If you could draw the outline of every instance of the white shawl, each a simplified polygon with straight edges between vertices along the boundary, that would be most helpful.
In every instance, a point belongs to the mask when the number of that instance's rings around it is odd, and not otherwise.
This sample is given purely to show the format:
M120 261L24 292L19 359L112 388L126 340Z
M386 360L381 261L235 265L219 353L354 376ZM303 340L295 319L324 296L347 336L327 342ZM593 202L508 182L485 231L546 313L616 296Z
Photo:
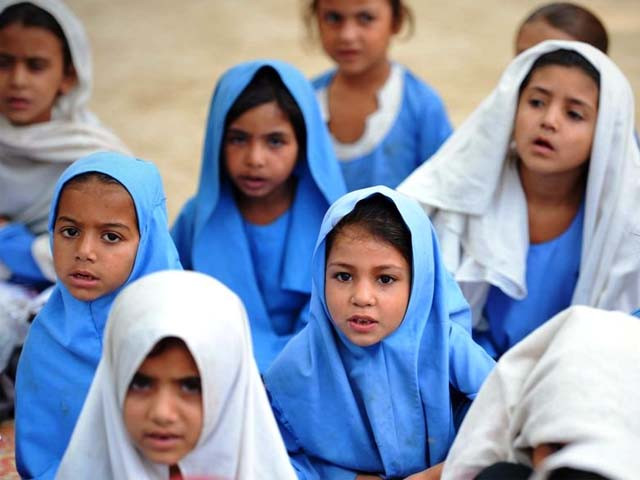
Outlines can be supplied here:
M439 236L446 265L454 273L474 311L474 325L478 326L490 284L496 286L514 299L526 297L526 260L529 243L527 204L514 162L508 160L520 84L537 58L543 54L561 48L575 50L587 59L600 73L599 108L588 176L580 274L571 303L630 311L640 304L640 217L636 212L640 201L640 154L634 138L634 100L630 85L616 65L605 54L590 46L579 42L547 41L523 53L511 62L502 76L496 89L481 104L431 159L420 167L399 186L398 190L419 200L432 219Z
M75 87L66 94L58 98L54 107L51 121L27 126L12 126L4 116L0 116L0 214L9 216L13 221L24 223L36 234L46 231L48 210L55 182L63 170L71 163L81 157L100 150L113 150L128 154L127 149L115 135L101 125L97 119L87 108L92 84L92 64L89 42L84 29L78 18L60 0L28 0L52 15L60 25L68 42L78 81ZM7 8L24 0L0 0L0 12Z
M636 480L640 471L640 367L640 320L623 313L606 311L583 306L574 306L557 315L507 352L487 379L467 415L445 462L442 480L472 480L483 468L501 461L516 462L531 465L530 448L546 443L567 444L564 448L548 457L531 479L545 480L553 469L567 467L594 472L614 480Z
M253 357L249 329L245 309L237 296L215 279L200 273L179 271L163 271L145 277L131 284L116 298L107 323L102 357L87 398L56 478L61 479L90 478L94 480L127 479L169 479L168 466L153 464L141 456L129 439L122 415L122 407L129 384L138 367L155 344L166 336L178 337L186 343L200 371L203 403L203 429L195 449L178 463L184 478L229 479L296 479L295 474L290 464Z

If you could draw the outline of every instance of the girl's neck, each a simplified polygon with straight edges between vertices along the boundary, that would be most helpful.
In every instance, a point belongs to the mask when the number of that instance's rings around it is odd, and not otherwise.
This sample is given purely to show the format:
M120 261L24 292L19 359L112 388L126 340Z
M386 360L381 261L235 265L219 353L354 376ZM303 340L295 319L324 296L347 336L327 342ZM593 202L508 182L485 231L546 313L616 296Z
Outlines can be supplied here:
M292 204L295 195L296 187L296 179L293 175L288 178L286 182L277 189L272 192L266 197L255 198L240 194L236 191L235 197L238 208L244 219L253 224L258 225L266 225L274 221L288 210Z
M178 466L179 465L171 465L169 469L170 480L183 480L183 477Z
M347 74L338 69L334 78L333 87L355 89L361 92L371 92L375 93L384 85L388 78L391 70L391 64L387 59L374 65L365 71L354 74Z
M528 208L529 235L531 243L541 243L554 239L566 231L575 217L582 203L585 194L588 169L586 165L581 169L559 174L548 175L536 173L524 168L520 163L519 168L519 175L526 199Z

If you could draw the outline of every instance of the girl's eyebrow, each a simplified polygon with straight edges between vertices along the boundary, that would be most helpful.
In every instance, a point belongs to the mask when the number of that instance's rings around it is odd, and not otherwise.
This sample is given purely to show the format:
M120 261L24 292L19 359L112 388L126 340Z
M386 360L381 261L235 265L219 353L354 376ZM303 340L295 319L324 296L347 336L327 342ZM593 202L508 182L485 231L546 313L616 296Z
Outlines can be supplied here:
M569 97L568 101L572 104L576 104L590 109L595 110L595 108L591 103L576 97ZM532 85L531 89L535 90L547 96L552 96L553 92L550 90L540 86Z
M130 231L132 230L128 225L118 222L107 222L99 225L102 228L113 228L124 229ZM56 220L56 222L63 221L75 224L82 224L71 217L60 215Z

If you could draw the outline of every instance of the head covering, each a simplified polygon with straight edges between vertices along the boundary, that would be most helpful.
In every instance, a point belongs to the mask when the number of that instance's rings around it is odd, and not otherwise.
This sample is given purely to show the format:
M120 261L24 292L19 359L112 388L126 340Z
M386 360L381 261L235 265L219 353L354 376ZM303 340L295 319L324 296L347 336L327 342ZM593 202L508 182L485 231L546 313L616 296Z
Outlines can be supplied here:
M198 191L181 212L172 231L185 268L201 271L217 278L239 295L247 308L254 341L254 350L260 367L265 368L282 347L282 341L273 328L258 286L250 249L242 218L234 199L231 185L226 175L222 175L221 156L226 118L229 110L260 68L269 67L275 70L301 110L304 119L306 135L306 149L293 173L298 179L296 194L290 210L291 215L285 250L287 254L281 269L279 284L285 290L309 294L312 250L322 218L330 204L347 191L311 86L300 72L289 64L273 60L260 60L240 64L227 71L218 82L211 103L206 133ZM233 251L232 255L221 253Z
M15 221L25 223L37 234L46 230L46 220L55 181L70 163L91 153L102 150L111 150L127 153L127 148L113 133L103 127L88 108L92 85L92 63L89 42L81 22L61 0L27 0L32 4L46 11L54 17L62 29L70 49L73 65L77 78L77 84L66 94L59 97L54 106L51 121L27 126L14 126L4 116L0 115L0 214L8 215ZM21 3L25 0L0 0L0 12L13 5Z
M322 224L313 260L313 286L310 322L285 348L264 377L273 407L307 455L353 471L382 473L390 477L405 477L443 460L455 434L450 386L472 399L493 365L493 361L470 337L470 311L460 291L442 264L435 235L428 219L416 202L386 187L378 186L352 192L339 199L327 213ZM413 261L410 299L403 321L394 332L372 347L359 347L349 341L332 323L325 297L325 244L327 235L344 216L353 210L357 202L375 194L383 195L394 203L411 233Z
M586 194L580 273L571 303L630 311L640 303L640 254L640 218L635 214L639 202L640 154L634 136L634 103L632 90L625 76L607 56L592 46L578 42L546 41L522 53L510 63L493 92L449 139L437 153L399 186L398 190L419 200L433 221L441 242L446 265L455 275L472 307L475 322L479 319L491 283L516 300L526 297L526 259L529 243L527 202L518 175L516 162L508 161L520 85L540 55L560 49L574 50L591 63L600 73L599 107L589 166Z
M97 366L102 348L102 335L109 308L120 288L91 302L80 301L74 298L62 283L58 282L47 303L32 324L20 360L17 382L16 423L17 465L21 474L26 477L39 476L50 469L54 472L62 456ZM178 256L168 231L165 198L159 173L153 163L114 153L97 153L77 161L64 172L56 185L49 221L49 230L52 235L61 191L68 180L82 173L97 172L109 175L121 183L131 196L136 210L140 239L134 264L129 278L123 285L154 271L180 268Z
M524 339L502 357L482 388L466 417L445 464L443 479L471 479L485 467L499 461L508 461L531 465L529 449L544 443L558 443L567 445L546 459L535 480L547 479L550 470L565 467L597 473L613 480L635 480L640 470L640 459L636 448L640 445L640 371L640 322L635 318L621 312L611 312L583 306L574 306L562 312Z
M168 479L168 466L153 464L138 452L129 437L123 419L123 405L130 382L140 365L157 342L166 337L177 337L185 342L199 370L202 388L203 428L196 447L177 464L184 478L204 478L248 480L263 478L296 479L280 436L253 358L246 313L240 299L222 284L211 277L196 272L166 271L153 274L135 282L124 290L115 301L107 325L102 359L58 474L58 479L92 478L97 480L124 479Z

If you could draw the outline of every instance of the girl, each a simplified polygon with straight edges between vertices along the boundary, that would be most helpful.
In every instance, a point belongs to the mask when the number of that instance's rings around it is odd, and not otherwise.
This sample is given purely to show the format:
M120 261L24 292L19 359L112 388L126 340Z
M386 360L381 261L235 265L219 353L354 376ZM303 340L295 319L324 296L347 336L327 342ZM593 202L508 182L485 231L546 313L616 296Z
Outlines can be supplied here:
M81 23L66 6L57 0L34 0L28 3L14 0L0 0L0 326L15 343L21 343L20 326L25 326L32 307L30 299L41 289L55 280L47 234L47 216L55 182L65 168L82 156L100 150L113 150L126 152L126 148L111 132L107 131L87 109L91 86L91 60L88 41ZM5 367L0 357L0 371Z
M640 173L640 157L633 135L633 95L627 80L606 55L591 46L576 42L548 41L524 52L510 64L493 94L472 115L433 160L410 176L398 189L418 199L431 216L442 243L447 268L454 273L474 312L475 336L494 357L500 355L542 323L571 304L584 304L609 309L633 310L640 302L639 220L636 212L640 191L636 186Z
M640 357L640 324L637 319L618 312L610 312L577 305L561 313L534 332L502 357L480 391L466 418L447 458L443 479L472 479L487 467L497 462L520 463L530 474L521 477L487 476L481 478L518 478L542 480L549 478L606 478L620 480L634 480L640 470L637 447L640 443L640 393L637 386L640 381L640 372L637 367ZM556 470L570 468L603 476L561 477ZM531 477L531 468L539 473Z
M388 61L388 49L392 37L400 31L405 21L413 21L408 7L400 0L313 0L308 3L307 20L309 27L315 17L323 49L338 67L318 77L313 81L325 121L329 126L348 190L352 190L379 184L395 187L411 172L434 154L451 132L451 126L443 104L437 93L403 66Z
M545 40L551 39L566 40L576 40L590 44L607 54L609 40L607 32L601 21L589 10L576 4L561 2L553 2L536 9L527 16L518 29L515 41L515 49L517 54Z
M199 187L195 196L186 204L175 223L172 233L185 268L199 271L215 276L240 296L247 308L258 366L263 372L292 335L306 323L310 290L310 269L313 243L323 216L330 203L344 193L344 185L310 85L299 71L288 65L278 61L256 61L238 65L225 73L216 87L210 108Z
M16 456L18 471L23 477L48 479L53 478L72 431L99 360L102 347L102 334L108 311L115 296L123 285L153 271L180 267L176 251L168 231L164 194L159 173L151 163L114 153L97 153L79 160L66 170L56 184L49 223L56 273L59 279L49 300L33 322L24 346L17 373L16 434Z
M495 362L471 339L469 309L460 291L441 263L437 243L427 218L415 202L385 187L374 187L349 193L333 205L323 221L313 261L313 287L310 323L288 344L265 376L265 381L280 428L300 479L365 479L372 475L390 477L436 478L454 436L456 427L470 399L474 397Z
M197 479L296 479L266 397L252 354L246 313L238 297L213 278L194 272L166 271L152 274L128 286L115 300L106 328L103 355L81 414L57 475L58 479L92 478L98 480L125 479L167 479L171 470L171 478Z

